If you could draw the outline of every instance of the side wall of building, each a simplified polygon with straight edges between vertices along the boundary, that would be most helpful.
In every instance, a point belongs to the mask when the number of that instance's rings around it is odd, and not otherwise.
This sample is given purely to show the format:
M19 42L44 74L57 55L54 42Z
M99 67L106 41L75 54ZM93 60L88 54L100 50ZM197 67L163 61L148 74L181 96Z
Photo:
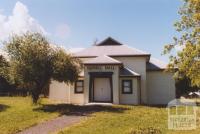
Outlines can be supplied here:
M84 93L77 93L79 94L75 93L75 91L74 84L70 85L71 84L67 84L63 82L52 81L50 85L49 92L49 99L50 99L61 102L72 104L84 104Z
M55 80L51 81L51 83L49 89L49 99L50 99L63 102L68 103L70 103L70 86L63 82L62 83L57 81L53 81Z
M151 104L166 104L170 101L174 99L175 99L175 80L173 79L173 75L171 73L167 73L162 71L147 71L147 85L148 103Z

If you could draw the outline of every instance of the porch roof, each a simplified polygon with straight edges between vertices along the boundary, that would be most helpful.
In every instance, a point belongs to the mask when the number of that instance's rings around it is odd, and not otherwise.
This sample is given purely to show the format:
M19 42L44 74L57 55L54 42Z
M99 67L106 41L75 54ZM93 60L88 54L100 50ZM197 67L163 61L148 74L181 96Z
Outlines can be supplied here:
M90 60L83 62L83 64L88 65L92 64L91 65L97 64L96 65L100 64L101 66L101 64L104 65L109 64L110 66L110 64L114 65L118 65L123 63L106 55L101 55L103 56L99 56Z
M120 76L139 76L141 75L137 73L127 67L122 67L124 68L120 68Z

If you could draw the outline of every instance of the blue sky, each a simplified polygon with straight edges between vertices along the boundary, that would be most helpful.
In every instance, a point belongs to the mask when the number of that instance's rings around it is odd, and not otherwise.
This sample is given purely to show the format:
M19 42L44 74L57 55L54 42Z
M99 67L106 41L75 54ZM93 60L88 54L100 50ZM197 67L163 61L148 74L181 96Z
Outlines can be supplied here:
M16 13L12 13L18 1L25 6L28 11L22 13L19 17L26 16L21 20L26 20L27 16L26 13L35 20L34 25L37 23L35 27L39 29L42 27L50 41L53 43L59 44L68 48L82 48L89 47L96 39L100 41L109 36L110 36L121 42L131 46L148 52L152 54L152 56L162 60L167 61L168 58L160 55L164 45L171 42L173 37L176 33L172 23L179 19L178 10L181 4L181 0L19 0L0 0L0 25L1 23L1 15L7 18L2 21L4 23L9 20L9 16L13 16L19 12L21 12L20 6L16 9ZM19 20L20 26L28 24L29 22L21 24L23 22ZM1 34L1 25L0 27L0 36ZM32 22L29 26L33 26ZM22 26L24 28L28 27Z

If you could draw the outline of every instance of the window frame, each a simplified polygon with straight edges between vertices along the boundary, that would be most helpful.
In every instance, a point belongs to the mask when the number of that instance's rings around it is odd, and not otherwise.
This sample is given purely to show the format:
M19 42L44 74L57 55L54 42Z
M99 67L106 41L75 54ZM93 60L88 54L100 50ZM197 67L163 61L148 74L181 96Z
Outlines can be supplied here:
M77 80L75 83L75 87L74 92L75 94L79 94L84 93L84 80ZM78 86L77 87L77 82L82 82L82 86ZM82 91L77 91L77 89L78 87L82 87Z
M132 85L133 81L132 79L125 79L127 80L122 80L122 94L132 94L133 92L133 83ZM130 88L129 86L130 90L129 92L125 91L124 92L125 87L129 87L124 85L125 82L130 82Z

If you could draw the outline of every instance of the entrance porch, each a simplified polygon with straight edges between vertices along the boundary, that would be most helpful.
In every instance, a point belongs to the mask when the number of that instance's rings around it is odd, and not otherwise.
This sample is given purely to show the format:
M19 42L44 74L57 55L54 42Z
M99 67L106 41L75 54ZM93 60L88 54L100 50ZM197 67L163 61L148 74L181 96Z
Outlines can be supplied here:
M101 102L112 103L113 101L113 83L112 78L113 72L89 72L90 77L89 92L89 102Z

